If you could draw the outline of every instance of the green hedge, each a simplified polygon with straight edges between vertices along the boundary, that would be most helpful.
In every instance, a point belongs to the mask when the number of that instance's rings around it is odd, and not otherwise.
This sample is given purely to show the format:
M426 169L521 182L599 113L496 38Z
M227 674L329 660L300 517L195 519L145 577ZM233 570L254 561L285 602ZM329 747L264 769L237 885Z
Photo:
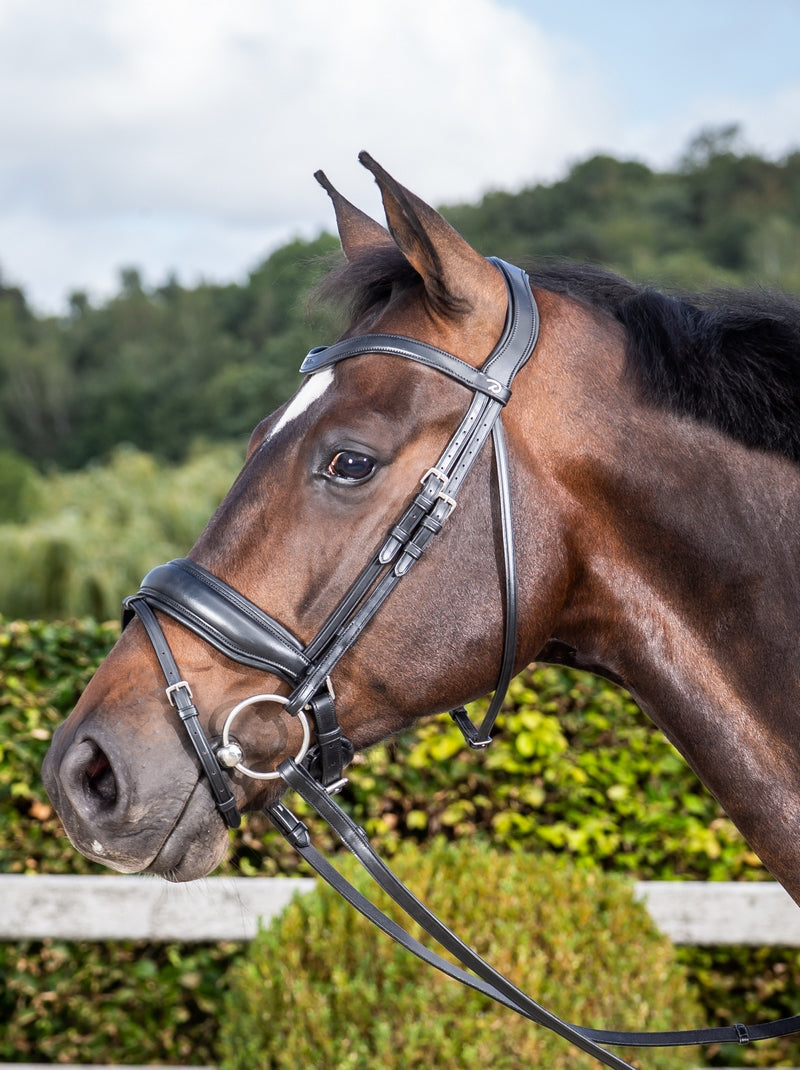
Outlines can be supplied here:
M220 991L231 963L243 953L240 945L227 944L205 945L153 944L125 941L88 943L47 940L0 945L0 1061L18 1062L114 1064L180 1063L214 1066L220 1007Z
M253 943L232 969L220 1033L222 1070L291 1070L298 1067L335 1067L339 1070L427 1070L431 1067L458 1067L462 1070L516 1070L521 1066L566 1070L598 1066L597 1062L554 1034L458 984L413 957L377 931L328 886L299 897ZM669 941L657 933L643 905L634 903L630 886L618 876L579 868L553 856L510 854L466 841L457 845L440 841L423 849L408 844L395 855L395 872L437 913L456 920L459 934L497 969L563 1019L602 1028L674 1029L699 1020L701 1011ZM650 1070L697 1066L697 1051L667 1048L636 1059ZM346 858L341 867L363 894L374 894L374 884L353 859ZM431 942L383 894L375 897L392 918L430 946Z
M0 872L86 873L103 871L74 852L53 812L41 782L40 767L56 727L73 706L99 662L117 637L118 626L88 620L66 623L0 620Z
M357 821L366 826L378 849L391 857L404 842L416 843L421 851L438 838L474 840L526 854L557 852L584 868L600 867L642 878L762 879L768 876L732 826L665 739L618 689L591 677L545 666L525 673L515 681L494 744L483 757L463 748L458 732L446 718L435 718L358 758L343 802ZM84 1001L91 994L96 1036L81 1038L84 1061L104 1062L109 1047L102 1037L125 1032L127 1049L161 1062L184 1062L187 1037L197 1063L214 1063L214 998L234 951L230 947L194 948L44 944L0 945L0 977L6 986L0 1056L11 1059L17 1049L32 1061L52 1059L54 1041L36 1008L46 1005L78 1022ZM7 872L89 873L103 871L77 854L65 838L41 785L40 765L55 727L70 709L117 635L117 626L88 620L66 623L0 620L0 870ZM800 954L794 950L682 949L678 952L700 983L708 1022L794 1014L800 983ZM268 875L302 873L294 854L257 814L231 840L232 853L220 872ZM720 1053L722 1064L767 1065L780 1057L800 1066L800 1048L785 1043ZM142 975L130 974L127 964L138 959L149 962ZM135 1004L139 1010L122 1025L120 1015ZM324 850L332 846L322 833L315 840ZM301 802L288 799L297 813L306 813Z

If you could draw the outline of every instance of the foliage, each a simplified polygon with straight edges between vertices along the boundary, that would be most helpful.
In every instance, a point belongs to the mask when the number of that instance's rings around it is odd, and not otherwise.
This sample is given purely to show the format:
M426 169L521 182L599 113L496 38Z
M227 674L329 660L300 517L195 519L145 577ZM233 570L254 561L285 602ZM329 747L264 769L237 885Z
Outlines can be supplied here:
M219 1012L219 991L229 965L240 949L233 945L151 945L128 941L91 943L29 942L0 945L0 1059L10 1062L119 1064L176 1063L214 1065Z
M511 1070L522 1065L564 1068L597 1066L595 1061L552 1034L442 976L381 935L332 890L324 886L298 898L255 941L231 971L220 1038L223 1070L248 1070L255 1065L276 1070L318 1065L354 1070L452 1066ZM435 913L456 920L460 935L509 978L562 1018L599 1027L675 1028L700 1013L668 940L658 935L644 908L633 902L630 888L620 879L559 864L554 856L511 856L470 844L455 846L433 841L424 851L406 848L397 852L393 869ZM678 1049L650 1053L646 1064L652 1068L694 1066L693 1053ZM363 894L372 894L370 879L351 858L342 867ZM404 917L383 894L379 904L399 924ZM408 930L419 939L423 933L412 924Z
M800 989L800 949L793 947L759 947L739 946L707 947L685 946L677 949L678 958L688 969L693 985L701 994L705 1025L729 1026L734 1022L754 1023L794 1016L798 1013L797 993ZM725 1067L800 1067L800 1037L791 1036L749 1045L726 1044L707 1049L706 1054L709 1065Z
M75 852L66 840L42 787L39 769L56 727L73 706L99 662L116 638L117 626L87 620L69 623L4 621L0 617L0 830L0 872L35 872L41 868L51 872L102 872Z
M12 451L0 449L0 521L20 523L27 520L37 500L39 481L35 468L29 461Z
M723 285L765 285L793 292L800 290L800 152L780 162L769 161L738 147L737 127L703 130L691 141L678 171L659 173L640 163L599 156L577 163L565 178L552 184L529 187L515 194L499 192L488 194L478 205L459 205L445 211L450 222L479 249L523 262L532 255L602 263L636 279L691 289Z
M160 465L153 456L128 447L117 447L106 466L90 466L77 473L55 473L38 478L39 496L25 524L0 523L0 554L6 566L0 574L0 612L9 617L63 617L69 614L90 614L98 618L118 617L121 598L137 590L140 580L154 563L184 555L224 496L243 460L243 449L233 445L196 449L181 466ZM0 495L2 491L2 459L0 455Z
M184 288L174 280L147 290L134 268L123 272L118 295L97 308L82 294L73 294L69 316L37 318L18 289L0 288L0 448L14 451L41 467L75 468L103 459L122 441L171 461L183 459L198 438L208 441L241 440L260 418L287 398L298 382L297 368L309 347L335 338L340 326L332 311L309 302L309 293L339 243L328 234L309 241L295 240L271 254L243 283ZM800 293L800 152L778 162L763 159L740 146L736 128L700 131L677 169L658 173L639 162L599 155L578 163L560 181L486 195L479 204L445 207L445 216L481 251L524 263L533 256L599 262L639 280L690 288L754 283Z
M54 464L71 469L102 458L117 444L124 441L170 460L182 459L197 439L228 439L245 435L260 418L279 405L299 381L298 368L306 351L332 329L329 317L320 311L311 325L304 311L304 296L324 267L324 261L339 244L327 235L312 241L295 241L274 253L242 286L234 284L184 289L174 281L147 293L134 269L123 273L121 292L105 305L94 309L84 295L73 295L70 317L36 318L16 293L0 292L0 424L4 425L2 447L13 448L43 467Z

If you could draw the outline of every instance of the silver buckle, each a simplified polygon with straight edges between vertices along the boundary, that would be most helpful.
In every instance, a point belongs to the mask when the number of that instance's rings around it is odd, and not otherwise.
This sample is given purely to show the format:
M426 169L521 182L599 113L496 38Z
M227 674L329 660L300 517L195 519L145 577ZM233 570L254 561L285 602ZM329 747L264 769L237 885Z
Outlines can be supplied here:
M424 485L431 476L434 476L443 483L438 496L440 496L442 491L444 491L450 482L450 477L440 470L435 467L430 467L420 480L420 483Z
M433 476L442 482L442 486L436 495L436 500L441 500L449 506L449 510L441 520L445 520L450 516L456 507L457 503L455 499L449 495L445 493L446 489L450 482L450 477L441 470L431 466L419 482L424 485L431 476Z
M187 681L181 680L165 688L165 692L169 702L173 707L177 708L177 704L175 700L175 692L184 688L191 703L193 700L193 695L190 686Z
M441 491L437 497L449 506L447 513L441 517L442 521L447 520L455 509L457 504L457 500Z

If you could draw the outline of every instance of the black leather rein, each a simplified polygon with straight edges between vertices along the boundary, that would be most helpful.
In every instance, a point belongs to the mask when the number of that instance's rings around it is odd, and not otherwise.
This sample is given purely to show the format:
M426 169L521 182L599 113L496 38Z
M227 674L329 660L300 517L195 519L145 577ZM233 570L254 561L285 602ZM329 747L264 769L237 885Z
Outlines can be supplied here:
M342 775L354 752L338 722L330 675L405 575L410 571L456 507L458 493L488 437L492 436L499 494L505 579L504 643L497 687L483 722L476 728L462 706L451 714L472 747L485 747L513 674L517 635L517 584L507 456L499 413L509 399L515 375L531 357L538 337L538 310L524 271L492 258L507 283L508 309L504 333L480 370L428 344L401 336L374 333L311 350L300 370L310 375L356 355L383 354L418 361L471 389L474 399L441 456L421 479L421 487L316 636L305 646L275 619L197 563L183 558L157 567L145 577L138 593L124 601L123 626L137 614L146 630L165 678L167 698L177 711L208 780L218 810L230 828L239 826L240 818L225 770L236 769L250 777L282 780L304 798L394 901L467 969L458 968L418 942L356 890L312 846L307 828L280 801L265 808L273 824L326 882L403 947L450 976L553 1031L616 1070L632 1070L632 1066L600 1044L647 1046L744 1042L800 1032L800 1016L762 1025L654 1033L591 1030L562 1021L515 987L460 940L401 883L375 853L366 836L331 798L346 782ZM230 710L220 744L213 747L201 726L189 683L182 678L155 611L169 616L233 660L279 677L290 686L290 695L255 695ZM303 724L304 740L297 758L284 760L274 772L259 773L243 765L244 756L232 730L236 716L250 704L276 702ZM309 718L315 727L312 746Z

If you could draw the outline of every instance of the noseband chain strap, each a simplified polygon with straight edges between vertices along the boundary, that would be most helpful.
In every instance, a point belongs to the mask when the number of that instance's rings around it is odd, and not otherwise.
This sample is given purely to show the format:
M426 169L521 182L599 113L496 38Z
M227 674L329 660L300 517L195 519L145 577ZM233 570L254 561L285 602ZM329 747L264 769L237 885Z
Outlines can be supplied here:
M138 593L124 602L123 625L139 615L166 679L166 694L188 732L221 815L228 825L236 828L241 820L222 766L254 777L281 777L316 811L384 891L467 970L459 968L423 946L364 897L313 848L307 827L279 801L265 808L275 827L325 881L387 934L427 963L520 1014L552 1030L615 1070L633 1070L630 1064L600 1045L656 1046L740 1042L785 1035L800 1030L800 1016L766 1024L662 1033L635 1033L586 1029L560 1020L514 986L459 939L400 882L376 854L365 835L331 798L346 782L342 774L354 753L338 722L330 674L445 523L456 506L458 492L487 439L492 435L499 495L505 578L504 639L498 685L482 723L476 728L462 706L451 714L472 747L486 747L514 670L517 633L517 590L508 465L500 414L511 395L512 379L532 355L538 336L538 310L524 271L492 258L507 283L508 311L504 332L495 349L480 369L421 341L388 334L362 335L310 351L300 370L308 375L356 355L382 354L414 360L461 383L473 392L473 401L442 455L421 479L421 487L351 587L307 647L267 613L197 563L184 559L156 567L145 578ZM189 684L181 676L154 609L167 615L236 662L279 676L291 689L288 696L256 695L239 703L229 714L216 753L201 727ZM274 700L303 722L304 742L297 759L282 760L275 773L257 773L243 764L243 752L232 736L233 722L239 710L263 700ZM314 722L315 744L308 749L308 717Z

